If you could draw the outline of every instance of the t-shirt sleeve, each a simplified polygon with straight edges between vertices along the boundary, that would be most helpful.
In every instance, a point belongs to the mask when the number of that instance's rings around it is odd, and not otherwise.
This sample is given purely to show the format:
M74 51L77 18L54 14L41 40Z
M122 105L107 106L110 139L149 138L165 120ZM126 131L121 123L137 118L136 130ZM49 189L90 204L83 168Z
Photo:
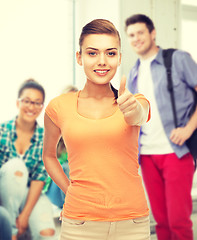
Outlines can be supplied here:
M55 98L51 100L47 106L45 110L45 112L47 115L53 122L56 126L60 128L59 117L58 118L59 107L58 100L59 99Z
M151 109L150 102L146 99L148 98L144 98L146 97L142 94L140 94L138 93L134 95L136 99L143 99L147 101L149 105L149 111L148 115L147 122L150 120L151 116Z

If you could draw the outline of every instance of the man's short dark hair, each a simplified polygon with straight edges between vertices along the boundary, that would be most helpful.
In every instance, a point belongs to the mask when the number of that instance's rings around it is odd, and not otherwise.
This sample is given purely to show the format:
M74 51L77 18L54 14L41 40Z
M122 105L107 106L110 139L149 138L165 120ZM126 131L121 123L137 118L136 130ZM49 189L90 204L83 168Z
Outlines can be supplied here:
M133 24L140 23L145 23L150 33L155 29L153 22L148 16L141 14L137 14L133 15L130 17L126 19L125 24L125 28L126 30L128 26Z

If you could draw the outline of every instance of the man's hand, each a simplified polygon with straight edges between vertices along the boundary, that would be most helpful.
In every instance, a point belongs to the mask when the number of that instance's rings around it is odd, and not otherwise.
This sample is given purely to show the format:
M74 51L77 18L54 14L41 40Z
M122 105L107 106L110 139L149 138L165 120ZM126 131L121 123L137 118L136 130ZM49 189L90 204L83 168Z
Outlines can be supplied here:
M182 146L187 139L190 139L188 138L192 135L192 131L188 131L190 130L186 127L181 127L173 129L170 136L170 140L175 144L181 146Z

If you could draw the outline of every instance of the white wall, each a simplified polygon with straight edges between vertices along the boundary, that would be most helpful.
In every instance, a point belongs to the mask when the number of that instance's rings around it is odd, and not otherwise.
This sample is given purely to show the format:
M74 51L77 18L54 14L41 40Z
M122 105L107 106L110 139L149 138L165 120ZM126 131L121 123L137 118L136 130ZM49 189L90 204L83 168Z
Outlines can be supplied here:
M0 92L0 107L1 111L0 122L13 118L17 112L15 104L17 96L17 92L20 84L25 80L29 78L33 78L41 83L44 87L46 91L46 104L55 96L59 94L66 85L74 83L79 88L83 87L85 77L82 73L82 68L75 63L75 52L78 48L78 39L82 26L88 22L96 18L106 18L110 20L119 28L119 0L99 1L95 0L30 0L7 0L5 1L0 1L0 37L1 41L0 48L0 67L1 65L0 78L1 83ZM40 124L43 124L43 112L39 119ZM75 4L76 10L75 15L73 15L73 3ZM73 34L73 29L76 29L76 34ZM73 70L75 67L76 73Z
M179 47L180 23L180 0L140 0L136 1L126 0L122 0L121 3L121 23L124 24L127 17L129 17L134 14L144 14L148 16L153 20L156 30L157 35L156 38L156 43L164 48L175 47ZM134 64L137 58L136 54L132 51L131 47L128 42L125 31L124 26L122 26L121 33L122 37L123 55L123 64L121 69L123 73L127 75Z
M188 51L192 56L197 63L197 51L196 47L197 39L197 35L196 31L197 27L197 1L193 0L193 5L189 5L189 2L187 2L182 6L181 31L181 38L180 45L181 49ZM191 4L192 1L190 0L190 4Z
M0 107L1 113L0 118L0 122L13 118L17 111L15 105L19 85L25 80L29 78L33 78L43 84L46 90L46 103L54 96L60 93L66 84L72 84L72 62L73 58L72 49L72 33L71 35L68 28L72 29L72 1L64 0L8 0L4 1L0 1L0 72Z
M127 17L135 13L144 13L150 16L155 23L157 31L157 42L165 47L172 47L177 45L179 20L179 0L139 0L137 1L127 0L45 0L8 0L4 1L0 1L0 37L1 41L0 48L0 64L1 68L0 75L0 80L1 84L0 91L0 110L1 108L0 123L13 117L17 112L15 105L18 87L25 79L34 78L42 84L43 84L46 90L46 104L55 96L59 94L65 86L74 82L78 88L83 87L85 80L82 68L75 63L75 51L78 50L78 40L81 29L86 23L96 18L105 18L113 22L120 32L122 40L122 63L113 82L114 86L118 89L121 75L125 74L127 75L136 58L129 45L124 30L124 22ZM73 15L73 2L75 5L75 15ZM41 125L43 122L43 113L40 118ZM73 29L77 31L73 35Z

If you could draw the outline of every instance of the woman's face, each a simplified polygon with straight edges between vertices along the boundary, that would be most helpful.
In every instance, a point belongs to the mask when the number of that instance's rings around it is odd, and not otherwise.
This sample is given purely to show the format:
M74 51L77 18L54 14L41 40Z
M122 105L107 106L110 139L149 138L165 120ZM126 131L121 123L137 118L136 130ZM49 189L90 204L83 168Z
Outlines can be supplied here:
M19 112L18 117L24 121L27 122L34 122L41 112L43 108L43 96L42 92L36 89L30 88L28 88L23 90L21 95L19 99L17 101L17 106L19 110Z
M84 67L85 75L86 73L87 81L93 82L97 84L104 84L109 83L114 76L121 61L120 45L118 37L114 35L104 34L90 34L85 37L83 43L81 47L81 53L77 52L77 60L78 64Z

